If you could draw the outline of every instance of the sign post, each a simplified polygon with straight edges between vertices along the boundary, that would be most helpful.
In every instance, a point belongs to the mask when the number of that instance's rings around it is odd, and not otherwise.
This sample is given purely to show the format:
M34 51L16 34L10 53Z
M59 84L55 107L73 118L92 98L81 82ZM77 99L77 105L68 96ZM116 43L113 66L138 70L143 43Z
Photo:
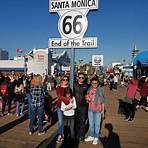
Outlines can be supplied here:
M70 86L73 91L74 74L75 50L75 48L97 48L97 37L89 37L83 38L84 35L87 29L88 25L87 17L86 16L89 11L89 10L93 9L92 10L98 9L98 1L100 0L49 0L49 12L58 12L60 18L58 22L58 29L61 35L61 39L59 38L50 38L49 41L49 48L71 48L71 59L70 78Z
M70 87L72 90L73 92L74 80L74 70L75 56L75 50L73 47L71 50L71 55L70 68L71 66L70 71Z

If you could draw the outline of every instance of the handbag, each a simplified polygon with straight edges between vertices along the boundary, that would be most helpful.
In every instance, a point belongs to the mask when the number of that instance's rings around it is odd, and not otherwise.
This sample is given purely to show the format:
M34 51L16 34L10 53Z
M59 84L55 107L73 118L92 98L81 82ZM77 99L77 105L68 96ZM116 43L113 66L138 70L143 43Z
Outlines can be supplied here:
M133 104L133 102L132 98L130 98L126 96L123 100L125 102L131 104Z

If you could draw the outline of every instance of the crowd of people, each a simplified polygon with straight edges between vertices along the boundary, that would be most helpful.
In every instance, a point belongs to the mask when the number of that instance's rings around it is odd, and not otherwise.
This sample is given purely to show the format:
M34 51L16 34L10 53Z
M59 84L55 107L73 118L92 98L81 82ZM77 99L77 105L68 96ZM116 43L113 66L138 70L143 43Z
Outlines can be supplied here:
M148 111L148 77L143 76L138 80L132 77L125 76L113 74L103 77L103 81L100 81L100 77L96 75L88 76L82 72L81 72L76 75L73 89L70 88L69 79L70 79L69 75L57 76L53 77L44 75L42 76L38 74L25 76L26 75L17 76L13 73L5 76L0 72L0 85L1 107L1 116L10 115L12 114L12 103L16 104L15 105L15 110L16 116L22 116L24 113L24 109L25 103L27 100L28 107L29 123L28 130L30 135L34 134L34 124L37 119L38 123L38 136L45 134L43 127L43 120L50 122L51 109L52 99L49 92L53 89L56 90L57 98L57 106L58 128L58 137L56 142L59 143L64 140L69 139L72 141L77 141L81 142L84 141L88 142L92 141L92 145L97 145L100 141L101 127L101 123L105 116L105 104L107 100L104 94L104 86L108 84L110 91L114 90L117 91L119 86L123 87L127 87L127 92L123 100L125 104L124 107L125 120L133 121L136 109L138 108L142 108L146 111ZM137 99L135 93L139 92L141 97ZM88 133L86 137L86 135L88 129Z

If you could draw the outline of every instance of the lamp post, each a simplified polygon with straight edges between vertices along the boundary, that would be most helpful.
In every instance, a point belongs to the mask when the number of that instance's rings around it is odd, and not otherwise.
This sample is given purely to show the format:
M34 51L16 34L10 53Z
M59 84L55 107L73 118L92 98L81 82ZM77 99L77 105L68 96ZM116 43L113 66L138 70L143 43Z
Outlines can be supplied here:
M28 60L25 54L24 56L24 74L26 77L27 73L27 60Z
M136 79L137 77L137 65L134 65L133 68L133 75Z

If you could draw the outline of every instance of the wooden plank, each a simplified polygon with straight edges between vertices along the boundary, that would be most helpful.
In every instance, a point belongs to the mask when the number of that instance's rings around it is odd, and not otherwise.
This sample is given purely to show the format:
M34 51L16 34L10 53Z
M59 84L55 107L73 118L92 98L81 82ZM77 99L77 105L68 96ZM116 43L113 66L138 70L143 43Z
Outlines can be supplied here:
M109 144L108 148L112 148L116 144L121 147L124 148L147 148L148 146L148 120L147 115L148 113L142 110L143 109L138 109L136 112L135 118L133 122L124 121L124 116L117 114L118 108L118 99L122 99L125 95L126 91L126 88L119 88L117 92L111 91L107 88L105 88L105 95L107 96L106 109L106 119L103 121L102 130L103 139L106 143L101 145L94 146L90 143L84 142L79 144L79 148L86 148L97 147L101 148L105 147L105 144ZM46 147L51 138L52 139L51 143L53 143L51 147L60 147L60 144L56 144L55 142L57 134L56 135L57 128L57 124L54 125L50 127L45 135L39 136L36 133L32 135L28 135L28 119L26 119L15 126L6 131L1 134L0 139L0 147L4 148L8 148L11 146L15 148L40 147ZM0 118L0 124L1 126L18 119L18 118L13 115L14 116L7 116ZM105 128L105 124L111 124L113 128L112 132ZM111 139L107 138L108 134L111 134ZM47 123L44 127L45 128L49 126ZM55 93L56 92L52 92L54 97ZM114 143L113 145L111 144Z

